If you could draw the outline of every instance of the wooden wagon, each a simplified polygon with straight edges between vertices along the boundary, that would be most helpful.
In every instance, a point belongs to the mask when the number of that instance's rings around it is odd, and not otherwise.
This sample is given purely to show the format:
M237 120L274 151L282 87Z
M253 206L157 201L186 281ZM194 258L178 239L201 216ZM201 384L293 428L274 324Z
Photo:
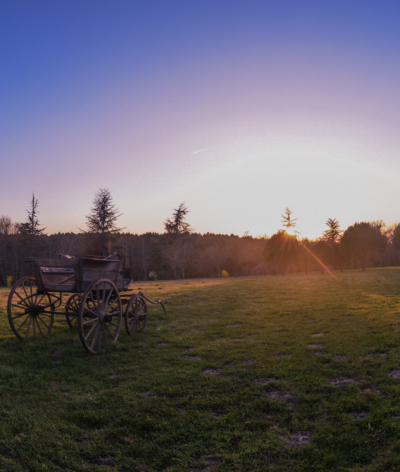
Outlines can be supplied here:
M128 334L132 335L145 329L147 322L147 301L154 304L160 304L165 311L162 301L152 301L141 292L133 293L129 288L132 281L130 268L125 265L126 258L121 250L105 258L88 257L76 258L62 255L57 259L32 259L34 276L24 276L14 284L9 295L7 309L10 326L17 337L22 340L48 335L52 329L55 315L61 315L71 328L78 327L80 339L85 349L91 354L96 354L104 347L109 347L117 341L123 320ZM64 303L65 294L68 298Z

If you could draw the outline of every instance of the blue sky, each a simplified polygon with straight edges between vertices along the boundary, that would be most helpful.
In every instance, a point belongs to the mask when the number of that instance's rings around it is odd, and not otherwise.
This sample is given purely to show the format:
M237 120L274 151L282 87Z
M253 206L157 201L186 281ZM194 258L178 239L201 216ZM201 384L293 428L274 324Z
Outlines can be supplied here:
M123 215L118 223L132 232L163 231L162 223L183 200L191 210L189 221L198 232L273 234L280 226L280 216L286 207L292 208L302 235L314 238L322 233L327 218L337 218L344 228L356 221L384 220L389 224L399 221L399 104L400 98L399 23L399 2L337 1L328 2L208 1L95 1L21 2L17 0L0 3L0 152L2 183L0 190L0 214L8 214L14 221L23 221L33 190L40 202L41 222L51 231L74 231L83 226L97 188L109 188Z

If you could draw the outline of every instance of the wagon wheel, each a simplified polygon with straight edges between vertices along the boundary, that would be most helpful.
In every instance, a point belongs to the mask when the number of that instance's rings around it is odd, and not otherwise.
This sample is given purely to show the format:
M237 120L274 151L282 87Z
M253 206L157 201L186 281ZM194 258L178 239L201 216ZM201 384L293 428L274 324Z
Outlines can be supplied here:
M73 294L68 300L66 304L66 319L68 324L71 329L77 327L79 311L80 304L82 296L79 294ZM93 308L93 305L89 299L87 302L89 308ZM84 321L91 319L84 315Z
M102 346L107 347L115 343L118 338L122 321L122 305L120 296L117 288L114 283L107 279L98 279L90 284L82 296L78 314L78 321L79 335L84 348L91 354L95 354L99 352Z
M147 305L145 300L142 296L138 295L133 295L130 299L127 306L125 314L125 327L128 334L131 335L135 334L138 330L140 331L144 331L147 321Z
M18 280L13 286L8 298L7 312L10 325L14 333L19 339L23 340L27 339L32 335L34 340L37 335L45 336L50 333L54 320L54 304L51 299L51 297L48 293L38 294L36 288L36 282L34 277L27 276Z

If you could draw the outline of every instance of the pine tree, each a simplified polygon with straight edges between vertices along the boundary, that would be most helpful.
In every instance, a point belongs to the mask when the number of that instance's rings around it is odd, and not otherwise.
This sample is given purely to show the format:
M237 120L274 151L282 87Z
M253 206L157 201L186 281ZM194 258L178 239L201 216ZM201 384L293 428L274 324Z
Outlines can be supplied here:
M39 212L37 210L39 203L37 199L36 200L33 192L32 199L30 205L30 209L27 210L28 216L27 221L16 225L18 232L29 237L30 241L30 253L31 257L33 256L34 248L36 237L42 235L46 228L41 228L40 223L37 216Z
M293 219L291 218L292 212L287 206L284 212L285 213L280 216L283 218L282 223L286 230L287 231L297 234L301 234L296 230L291 230L292 227L293 229L296 225L297 218Z
M335 243L340 241L342 233L342 230L340 230L340 226L338 221L335 219L328 218L326 222L328 229L324 231L323 235L321 239L331 244Z
M122 230L124 228L116 228L116 222L118 217L122 215L114 203L110 191L107 189L99 189L95 196L89 215L86 216L87 222L88 232L105 234L106 233L116 233Z
M183 201L176 210L175 208L172 219L168 218L164 223L165 231L171 235L178 236L185 233L191 233L192 229L190 225L185 220L187 215L189 212Z
M30 208L27 211L28 215L28 219L25 223L21 223L18 225L18 229L21 234L29 235L34 236L38 236L42 234L46 228L40 228L40 224L37 215L39 213L37 209L39 203L37 199L36 200L33 192Z

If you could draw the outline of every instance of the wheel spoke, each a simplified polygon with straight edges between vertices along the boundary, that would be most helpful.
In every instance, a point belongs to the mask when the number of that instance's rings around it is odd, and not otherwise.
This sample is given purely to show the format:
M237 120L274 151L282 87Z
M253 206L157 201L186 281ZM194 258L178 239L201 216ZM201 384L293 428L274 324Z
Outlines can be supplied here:
M99 325L98 336L97 334L98 346L98 351L102 350L101 349L101 342L102 332L101 325Z
M40 305L40 304L45 296L47 294L42 294L42 295L38 303L37 304L35 300L35 304Z
M44 322L40 316L39 314L38 317L42 323L46 326L47 330L49 330L50 329L48 325Z
M114 336L113 335L108 328L107 324L103 325L105 326L105 328L109 334L111 338L111 340L114 340Z
M108 306L111 296L113 292L113 291L112 287L109 291L107 298L104 304L106 305L104 306Z
M107 311L106 309L105 313L106 315L109 311L115 304L118 300L116 299L114 299L107 308Z
M30 308L30 306L25 300L27 299L23 299L17 291L13 292L21 299L22 303L24 303L27 308Z
M26 299L29 299L29 297L25 288L25 284L23 283L21 284L26 296ZM29 306L32 306L31 302Z
M41 329L38 321L36 320L37 325L40 333L41 335L42 337L43 335L43 333Z
M28 336L30 329L31 321L32 317L30 316L29 316L29 321L26 333L24 339L26 340Z
M86 341L93 331L98 325L98 322L96 322L96 324L91 327L89 331L85 337L85 341Z
M99 323L97 323L95 332L94 333L93 339L92 340L91 349L93 350L94 345L97 338L98 333L99 331L99 327L100 329Z
M28 314L25 320L19 327L17 330L17 332L19 332L27 321L28 321L29 318L30 320L30 315Z
M17 315L12 317L13 320L21 317L27 315L27 313L21 313L23 314L19 314Z
M106 349L108 346L107 340L106 337L105 326L103 323L102 328L103 336Z
M97 327L94 334L91 345L91 346L92 351L94 346L99 330L99 324L97 324Z
M81 324L84 325L85 325L89 323L92 323L98 320L96 319L91 319L87 321L85 321Z
M92 302L94 306L95 309L96 306L96 302L94 301L92 291L90 293L90 297Z
M86 307L85 306L85 311L90 313L91 314L97 319L99 317L98 313L96 313Z

